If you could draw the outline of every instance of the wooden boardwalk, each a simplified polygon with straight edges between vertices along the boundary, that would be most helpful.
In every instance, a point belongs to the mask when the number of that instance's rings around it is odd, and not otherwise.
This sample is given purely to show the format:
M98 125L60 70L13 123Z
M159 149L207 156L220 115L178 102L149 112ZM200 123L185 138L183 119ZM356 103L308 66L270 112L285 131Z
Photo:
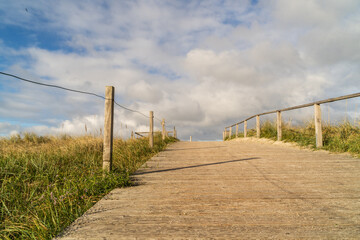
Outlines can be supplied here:
M360 160L344 155L329 154L321 151L302 150L292 147L249 140L224 142L180 142L172 145L165 151L159 154L146 164L135 176L139 185L124 189L116 189L99 202L64 232L61 239L285 239L360 239Z

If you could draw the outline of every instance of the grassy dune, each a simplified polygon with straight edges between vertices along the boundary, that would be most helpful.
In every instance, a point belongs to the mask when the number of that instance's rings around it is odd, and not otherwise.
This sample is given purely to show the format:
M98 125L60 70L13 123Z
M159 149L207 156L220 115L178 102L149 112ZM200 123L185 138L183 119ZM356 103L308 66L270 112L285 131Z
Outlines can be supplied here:
M352 125L348 122L345 122L336 126L323 125L322 129L323 135L323 143L324 145L322 149L328 150L334 152L347 152L355 154L360 156L360 127ZM282 134L282 140L286 142L295 142L302 146L308 146L312 148L316 148L315 128L313 123L309 123L303 126L291 127L283 123ZM261 126L261 137L277 140L277 135L276 124L269 121L265 121ZM248 136L256 136L256 130L251 128L248 132ZM243 137L242 132L238 137ZM231 138L235 138L234 134Z
M0 139L0 239L50 239L55 236L73 221L80 216L96 202L115 187L123 187L131 185L129 175L160 150L164 149L167 143L176 140L171 137L162 142L160 135L155 137L153 150L149 147L147 139L127 140L114 140L113 167L114 171L103 176L102 167L102 150L103 146L101 138L87 137L42 137L26 133L24 137L17 136L7 139Z

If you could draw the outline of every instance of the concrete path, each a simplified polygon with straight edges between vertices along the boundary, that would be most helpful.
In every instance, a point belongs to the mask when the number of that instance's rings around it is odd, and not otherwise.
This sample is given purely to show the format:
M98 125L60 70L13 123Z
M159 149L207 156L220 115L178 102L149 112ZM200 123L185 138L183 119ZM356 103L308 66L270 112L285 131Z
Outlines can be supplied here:
M64 232L62 239L285 239L360 239L360 160L344 155L337 155L319 151L301 150L297 148L248 140L226 142L180 142L172 145L165 151L160 153L135 175L139 186L122 189L116 189L99 202Z

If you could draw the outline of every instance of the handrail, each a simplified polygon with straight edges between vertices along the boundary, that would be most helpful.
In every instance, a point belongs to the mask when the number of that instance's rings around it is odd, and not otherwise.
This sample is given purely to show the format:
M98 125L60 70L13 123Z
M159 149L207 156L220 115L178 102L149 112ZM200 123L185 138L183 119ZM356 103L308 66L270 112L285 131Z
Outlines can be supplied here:
M141 137L145 137L140 133L138 132L134 132L135 134ZM148 131L147 133L149 133Z
M315 105L316 104L320 105L321 104L333 102L348 99L358 97L360 97L360 92L352 94L351 94L338 97L334 98L330 98L325 100L318 101L306 104L304 104L292 107L285 108L283 109L275 110L254 115L242 121L236 123L232 125L225 127L225 129L236 126L237 125L249 120L257 116L260 116L274 113L288 111L303 108Z

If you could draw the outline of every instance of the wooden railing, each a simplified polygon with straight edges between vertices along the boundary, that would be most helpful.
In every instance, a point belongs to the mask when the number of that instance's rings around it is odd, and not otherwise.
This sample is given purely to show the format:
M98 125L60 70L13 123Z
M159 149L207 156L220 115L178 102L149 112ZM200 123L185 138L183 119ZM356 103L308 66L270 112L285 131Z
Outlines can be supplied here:
M316 147L322 147L323 145L322 135L321 118L321 110L320 106L321 104L333 102L353 98L360 97L360 92L335 98L332 98L296 106L262 113L254 115L246 119L236 123L230 126L225 127L225 131L223 133L223 141L227 137L231 138L232 134L232 128L236 126L236 137L238 136L239 128L239 124L244 123L244 137L247 137L247 121L256 118L256 137L260 139L260 116L277 113L277 140L281 142L282 136L282 124L281 113L287 111L304 108L314 106L315 117L314 118L315 125Z
M136 137L137 136L141 138L142 137L146 137L151 135L151 133L149 132L133 132L132 130L131 135L131 139L135 139ZM166 131L168 130L162 131L158 131L162 134L165 132L165 135L162 135L162 137L164 139L169 136L170 133L174 138L177 138L177 135L175 127L174 126L174 130L172 131Z
M104 126L104 137L103 160L103 170L108 172L112 170L113 135L114 113L114 103L124 108L133 112L137 112L146 117L146 115L135 110L130 109L120 105L115 102L114 98L115 92L115 88L112 86L106 86L105 93L105 97L100 97L105 99L105 112L104 117L105 115ZM149 142L150 147L154 147L154 115L153 111L149 111L149 132L139 132L135 133L136 135L143 136L142 134L148 134ZM162 140L165 140L167 133L165 127L165 119L162 119L161 123L162 125ZM135 138L134 132L132 132L131 137L133 139ZM174 136L176 139L176 130L174 126ZM89 93L93 95L95 94Z

